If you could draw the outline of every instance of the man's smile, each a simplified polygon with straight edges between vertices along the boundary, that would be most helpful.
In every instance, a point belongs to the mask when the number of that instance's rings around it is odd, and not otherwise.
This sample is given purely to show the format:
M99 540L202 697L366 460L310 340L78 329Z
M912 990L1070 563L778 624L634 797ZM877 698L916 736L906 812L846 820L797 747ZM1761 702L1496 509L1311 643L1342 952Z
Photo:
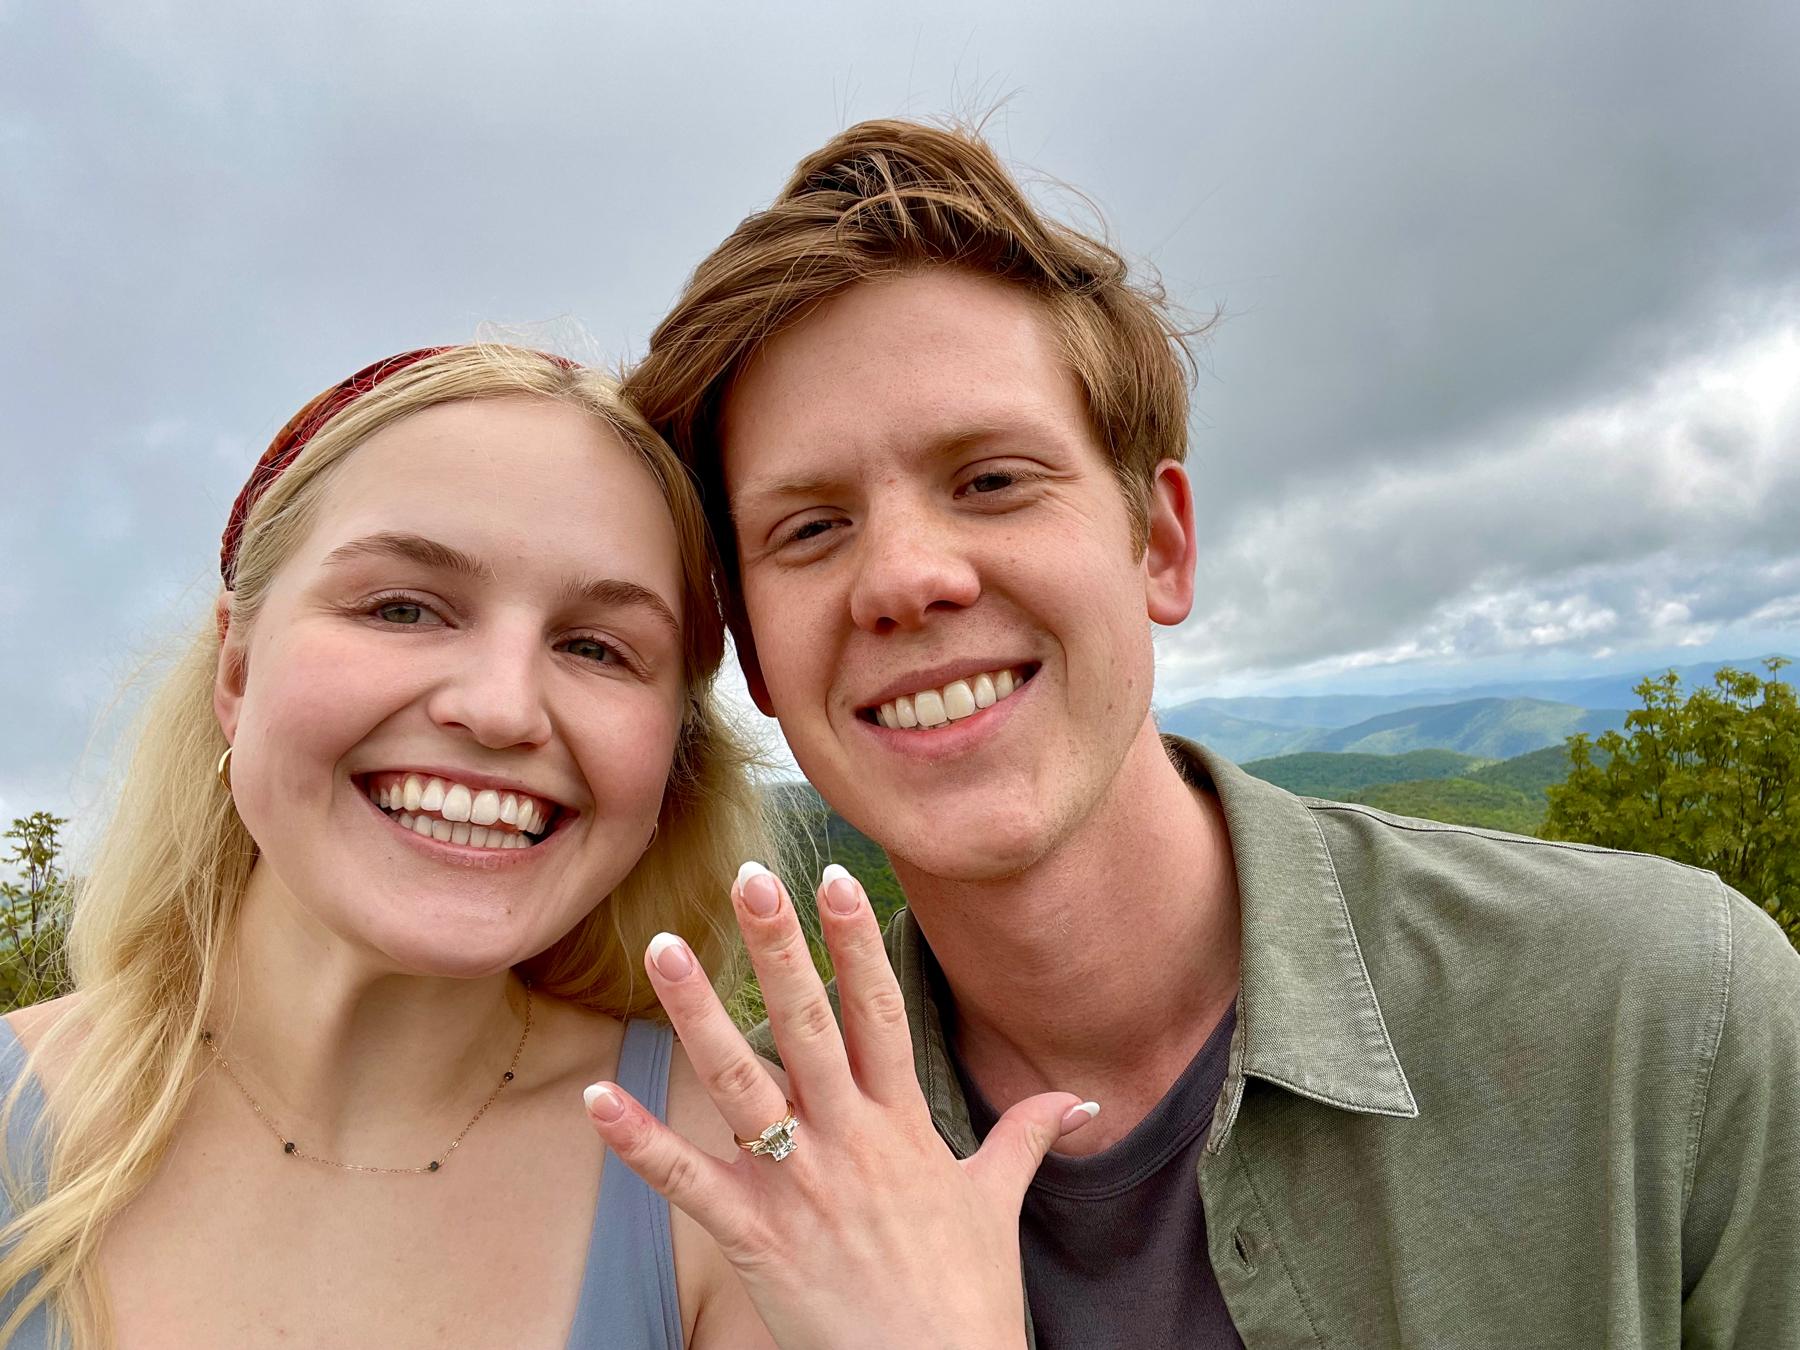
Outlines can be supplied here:
M1011 696L1033 676L1039 668L1036 662L1026 662L949 680L940 685L928 685L890 696L858 710L858 717L886 728L929 731L971 716Z

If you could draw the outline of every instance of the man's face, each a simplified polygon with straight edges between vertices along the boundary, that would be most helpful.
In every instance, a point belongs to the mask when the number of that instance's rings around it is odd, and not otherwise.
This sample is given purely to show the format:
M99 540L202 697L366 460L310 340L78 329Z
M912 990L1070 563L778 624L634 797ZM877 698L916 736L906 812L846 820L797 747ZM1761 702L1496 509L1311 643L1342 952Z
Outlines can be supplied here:
M722 425L725 476L737 529L743 593L756 647L747 669L760 702L777 717L802 769L831 804L905 863L932 876L975 881L1020 872L1069 837L1103 799L1148 712L1153 666L1149 618L1159 613L1155 501L1149 566L1134 542L1127 504L1094 432L1084 397L1040 304L1022 289L952 268L855 285L765 345L731 390Z

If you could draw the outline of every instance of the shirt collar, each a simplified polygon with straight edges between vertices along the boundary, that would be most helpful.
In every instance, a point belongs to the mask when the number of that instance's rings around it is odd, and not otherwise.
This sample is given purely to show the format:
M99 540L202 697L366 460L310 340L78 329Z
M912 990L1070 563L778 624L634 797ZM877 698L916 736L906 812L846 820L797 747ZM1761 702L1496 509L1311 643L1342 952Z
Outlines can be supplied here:
M1164 743L1190 783L1215 790L1226 818L1238 884L1242 929L1239 1008L1231 1061L1208 1146L1215 1153L1230 1135L1247 1077L1259 1078L1329 1106L1358 1113L1413 1118L1419 1113L1385 1023L1324 834L1308 805L1293 794L1249 775L1225 758L1191 742L1168 736Z
M1323 832L1307 805L1291 793L1250 776L1222 756L1177 737L1163 738L1172 758L1193 786L1215 790L1224 811L1236 870L1243 933L1239 1000L1229 1065L1207 1146L1209 1153L1222 1148L1236 1120L1247 1078L1256 1077L1329 1106L1357 1113L1412 1118L1420 1113L1387 1030ZM902 909L889 927L887 949L906 1002L917 1075L940 1131L960 1157L976 1148L965 1102L949 1056L939 1002L945 995L941 975L911 915Z

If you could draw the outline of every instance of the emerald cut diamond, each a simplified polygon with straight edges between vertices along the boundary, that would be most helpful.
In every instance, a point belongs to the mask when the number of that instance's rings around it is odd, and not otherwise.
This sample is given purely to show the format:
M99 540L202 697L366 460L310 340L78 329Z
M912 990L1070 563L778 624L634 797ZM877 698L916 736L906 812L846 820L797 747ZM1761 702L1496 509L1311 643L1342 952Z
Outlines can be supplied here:
M796 1134L797 1124L793 1116L789 1116L771 1125L763 1131L756 1146L751 1151L761 1156L765 1156L780 1162L796 1150Z

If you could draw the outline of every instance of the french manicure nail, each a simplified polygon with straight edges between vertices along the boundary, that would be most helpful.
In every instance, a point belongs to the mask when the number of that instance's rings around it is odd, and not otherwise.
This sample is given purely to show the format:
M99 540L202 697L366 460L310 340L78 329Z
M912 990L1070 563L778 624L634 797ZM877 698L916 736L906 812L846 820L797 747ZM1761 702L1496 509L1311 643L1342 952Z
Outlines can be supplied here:
M648 945L651 959L660 973L665 977L673 980L685 978L694 969L694 962L688 947L678 936L662 931L654 936Z
M767 875L769 870L761 862L754 860L746 860L741 864L736 877L736 883L741 889L750 878L759 875Z
M775 877L765 869L761 869L743 882L741 890L745 905L755 915L766 918L774 915L780 906L780 889Z
M827 903L834 912L841 915L850 915L857 911L859 900L857 883L847 869L834 863L826 866L821 875L821 887Z
M624 1104L617 1092L609 1084L597 1083L586 1088L583 1095L586 1108L596 1119L608 1122L616 1120L623 1114Z
M1067 1134L1091 1122L1100 1111L1099 1103L1092 1101L1086 1101L1069 1108L1062 1117L1061 1126L1063 1134Z

